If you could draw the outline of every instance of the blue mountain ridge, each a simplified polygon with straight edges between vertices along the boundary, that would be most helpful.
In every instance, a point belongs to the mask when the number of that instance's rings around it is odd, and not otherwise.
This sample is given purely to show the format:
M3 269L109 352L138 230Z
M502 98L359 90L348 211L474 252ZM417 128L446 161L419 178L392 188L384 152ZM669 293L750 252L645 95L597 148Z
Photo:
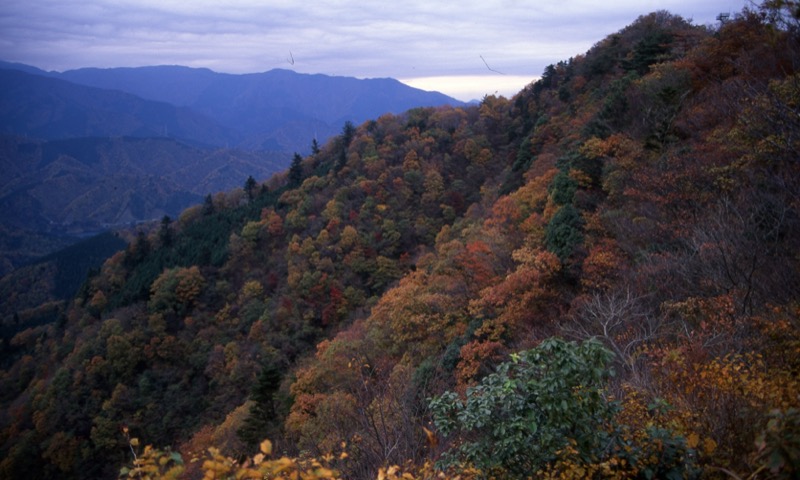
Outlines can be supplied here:
M229 132L224 140L216 139L214 135L204 137L219 146L236 146L251 150L277 150L307 152L312 138L322 142L339 132L346 120L358 124L386 113L400 113L416 107L445 105L462 106L463 102L437 92L430 92L411 87L391 78L362 79L314 74L304 74L282 69L250 74L228 74L214 72L208 69L177 66L161 66L99 69L85 68L60 72L47 72L27 65L0 62L0 68L19 70L88 87L123 92L151 101L162 102L202 115Z

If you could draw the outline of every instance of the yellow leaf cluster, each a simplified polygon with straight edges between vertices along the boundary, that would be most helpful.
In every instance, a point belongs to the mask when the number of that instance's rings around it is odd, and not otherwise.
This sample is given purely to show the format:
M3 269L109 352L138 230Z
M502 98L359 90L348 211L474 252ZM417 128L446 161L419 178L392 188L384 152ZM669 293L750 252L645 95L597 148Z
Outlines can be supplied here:
M241 462L225 456L216 448L208 448L206 458L202 463L203 480L218 480L223 479L234 480L260 480L265 478L303 480L335 479L340 478L339 474L316 459L296 459L285 457L274 459L267 459L273 452L272 442L265 440L260 444L260 453ZM178 478L185 471L179 455L147 446L141 455L134 459L133 468L124 467L121 471L119 477L144 480L170 480ZM131 449L139 444L136 439L130 439Z

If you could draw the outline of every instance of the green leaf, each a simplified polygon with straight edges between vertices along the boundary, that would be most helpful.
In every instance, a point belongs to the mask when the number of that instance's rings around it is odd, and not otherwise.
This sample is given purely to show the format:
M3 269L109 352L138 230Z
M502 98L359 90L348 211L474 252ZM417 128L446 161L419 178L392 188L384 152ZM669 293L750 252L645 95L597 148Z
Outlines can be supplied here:
M785 461L783 457L779 451L775 450L769 455L769 460L767 465L770 470L774 473L778 472L785 466Z

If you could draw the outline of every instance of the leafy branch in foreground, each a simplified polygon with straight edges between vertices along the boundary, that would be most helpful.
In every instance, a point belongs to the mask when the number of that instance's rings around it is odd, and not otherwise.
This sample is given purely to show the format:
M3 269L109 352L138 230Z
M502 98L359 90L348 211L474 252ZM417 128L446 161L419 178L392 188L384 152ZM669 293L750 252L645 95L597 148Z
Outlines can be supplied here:
M524 478L535 472L547 477L580 478L580 471L623 477L668 478L694 478L699 472L694 468L695 454L683 438L663 429L651 427L642 432L634 432L615 421L621 407L606 394L606 383L613 373L608 366L614 355L594 338L581 343L569 342L555 337L543 341L538 347L512 355L511 361L501 364L496 372L488 376L478 385L467 390L465 400L453 391L431 400L431 408L436 426L454 445L444 456L440 466L470 465L491 476Z
M268 439L260 443L260 453L241 462L224 455L216 448L209 448L206 457L202 462L203 479L234 479L238 480L251 479L278 479L285 478L309 480L339 478L338 473L326 466L334 461L332 454L322 460L312 459L306 460L283 457L273 459L269 458L272 454L272 444ZM140 455L136 455L135 449L139 444L138 439L130 438L129 443L134 456L133 467L123 467L118 477L142 480L170 480L180 478L186 470L181 455L176 452L157 450L148 445ZM348 457L343 451L337 458L342 460ZM200 460L193 458L192 462Z

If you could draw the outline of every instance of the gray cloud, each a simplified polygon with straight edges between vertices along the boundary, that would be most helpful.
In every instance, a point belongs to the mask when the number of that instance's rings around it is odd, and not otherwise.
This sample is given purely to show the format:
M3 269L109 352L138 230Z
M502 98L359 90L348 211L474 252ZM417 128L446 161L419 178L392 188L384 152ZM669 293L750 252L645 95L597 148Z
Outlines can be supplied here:
M711 23L720 11L739 12L747 0L687 0L590 2L586 0L517 0L442 2L410 0L397 4L364 0L315 1L305 2L240 0L236 1L126 0L6 0L0 7L0 58L58 71L87 66L103 67L178 64L234 73L257 72L277 68L291 68L299 72L354 76L404 78L487 74L480 55L497 70L511 75L536 76L546 65L584 52L594 43L632 22L638 16L661 8L694 20L696 24ZM288 60L291 51L293 66Z

